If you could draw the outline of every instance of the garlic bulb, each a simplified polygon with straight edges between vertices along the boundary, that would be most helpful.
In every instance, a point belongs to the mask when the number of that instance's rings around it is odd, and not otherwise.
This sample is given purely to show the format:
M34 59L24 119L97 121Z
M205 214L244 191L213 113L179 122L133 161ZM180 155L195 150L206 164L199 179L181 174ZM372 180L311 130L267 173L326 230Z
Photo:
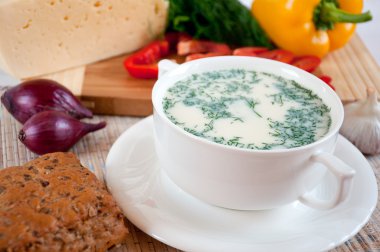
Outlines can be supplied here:
M380 106L377 100L377 95L374 89L367 89L367 99L348 104L344 106L345 116L343 124L340 130L340 133L353 143L362 153L367 154L375 154L380 153Z

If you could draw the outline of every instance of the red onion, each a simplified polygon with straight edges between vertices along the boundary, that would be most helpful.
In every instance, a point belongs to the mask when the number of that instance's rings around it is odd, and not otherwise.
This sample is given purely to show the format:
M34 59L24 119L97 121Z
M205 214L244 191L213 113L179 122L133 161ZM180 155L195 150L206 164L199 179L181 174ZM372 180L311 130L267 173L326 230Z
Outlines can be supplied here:
M48 110L63 111L78 119L85 118L92 118L92 112L83 106L77 98L66 88L55 81L44 79L37 79L35 80L26 81L8 90L2 95L1 100L6 108L19 122L24 123L32 116L40 112Z
M20 131L18 136L20 141L31 151L41 155L52 152L62 151L66 151L72 147L75 143L88 133L104 128L106 126L106 122L102 122L95 124L84 123L70 116L63 112L57 111L44 111L32 116L29 120L28 119Z

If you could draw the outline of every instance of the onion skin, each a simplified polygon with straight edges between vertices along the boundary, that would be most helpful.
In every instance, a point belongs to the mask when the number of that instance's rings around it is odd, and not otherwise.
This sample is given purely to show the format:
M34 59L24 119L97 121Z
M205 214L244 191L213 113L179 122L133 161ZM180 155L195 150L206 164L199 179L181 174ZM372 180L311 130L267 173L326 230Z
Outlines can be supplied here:
M84 123L68 115L67 113L58 111L44 111L32 116L29 120L27 120L18 135L19 140L30 150L35 153L40 155L53 152L63 152L68 150L86 134L103 128L107 125L105 121L95 124Z
M7 90L1 97L1 101L6 108L20 123L24 123L32 116L40 112L49 110L62 111L67 113L73 117L78 119L85 118L91 118L93 115L91 111L84 107L76 97L66 88L53 80L41 79L36 79L23 82L16 86Z

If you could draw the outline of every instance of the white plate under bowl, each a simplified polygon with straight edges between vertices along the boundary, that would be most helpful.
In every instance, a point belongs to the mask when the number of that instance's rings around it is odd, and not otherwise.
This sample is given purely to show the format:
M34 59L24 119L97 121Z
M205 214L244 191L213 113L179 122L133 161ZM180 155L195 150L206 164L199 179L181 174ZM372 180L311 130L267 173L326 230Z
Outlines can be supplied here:
M341 244L356 234L368 220L376 206L377 198L377 187L376 180L371 167L361 153L345 138L339 136L335 154L356 170L353 188L349 199L335 209L327 211L319 211L307 207L298 202L273 210L259 211L239 211L220 208L205 203L184 192L169 179L158 162L153 142L153 121L151 116L134 125L121 135L111 148L106 163L106 178L108 187L125 214L130 221L144 232L168 245L187 251L303 251L322 251L330 249ZM328 197L334 189L335 182L331 175L326 175L322 184L312 192L322 198Z

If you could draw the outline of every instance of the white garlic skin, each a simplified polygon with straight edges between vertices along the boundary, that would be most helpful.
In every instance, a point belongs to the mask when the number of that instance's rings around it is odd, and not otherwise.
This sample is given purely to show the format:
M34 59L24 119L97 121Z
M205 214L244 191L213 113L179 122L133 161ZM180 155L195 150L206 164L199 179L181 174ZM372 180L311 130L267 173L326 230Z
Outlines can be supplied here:
M373 90L367 90L367 99L365 100L355 102L344 106L345 116L343 124L339 132L344 136L356 146L362 153L367 154L376 154L380 153L380 105L378 104L376 92Z

